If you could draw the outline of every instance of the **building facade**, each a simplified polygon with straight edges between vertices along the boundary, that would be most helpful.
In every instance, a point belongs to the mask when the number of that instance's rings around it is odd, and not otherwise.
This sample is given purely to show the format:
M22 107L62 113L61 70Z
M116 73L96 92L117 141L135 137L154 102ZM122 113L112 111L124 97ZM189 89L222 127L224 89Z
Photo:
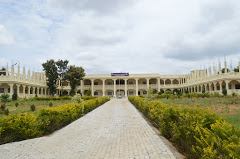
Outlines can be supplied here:
M131 74L128 76L111 76L111 74L101 75L86 75L81 81L76 89L76 93L82 93L84 96L90 88L92 92L92 96L105 96L116 97L120 96L125 97L134 95L136 96L140 95L144 95L147 93L147 89L151 87L156 95L159 91L163 93L168 90L185 93L187 91L191 93L196 93L207 92L212 93L217 92L221 94L223 89L226 89L229 95L234 92L240 95L240 72L238 71L234 72L233 69L228 70L227 66L227 62L224 63L223 74L222 69L220 62L217 70L215 67L202 70L194 70L189 73L191 74L183 75L171 75L149 74ZM28 71L27 75L24 67L20 72L20 66L15 73L14 66L12 64L10 72L8 69L0 71L0 95L4 93L8 93L11 95L15 92L17 92L20 98L27 98L36 96L41 97L46 97L50 95L48 87L46 83L46 77L44 72L36 72L32 73ZM64 81L62 82L58 81L57 84L58 86L56 95L65 95L69 94L71 89L68 81Z

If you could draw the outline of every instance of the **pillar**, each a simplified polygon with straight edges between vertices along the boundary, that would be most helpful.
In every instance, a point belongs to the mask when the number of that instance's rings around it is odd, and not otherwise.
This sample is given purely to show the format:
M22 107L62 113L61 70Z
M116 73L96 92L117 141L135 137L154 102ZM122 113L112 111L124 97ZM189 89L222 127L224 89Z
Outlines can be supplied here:
M91 79L91 84L92 96L94 96L94 79Z
M116 98L116 79L113 79L114 83L114 93L113 97Z
M20 85L16 85L17 87L17 93L19 97L19 91Z
M105 79L102 79L103 85L103 89L102 87L103 91L103 96L105 96Z
M41 97L43 97L43 88L41 88Z
M31 86L27 86L28 88L28 95L29 97L30 93Z
M165 85L165 83L166 79L163 79L164 83L164 87Z
M199 93L203 92L203 85L200 85L201 89L201 92Z
M127 79L125 79L125 97L127 97Z
M222 83L224 82L221 81L219 82L220 86L220 95L222 92Z
M140 79L135 79L136 81L136 96L138 96L138 80Z
M226 85L226 89L228 92L229 89L229 85L228 85L230 81L228 80L225 81Z
M13 85L15 84L9 84L10 88L10 99L12 97L13 93Z
M81 91L82 97L84 95L83 92L84 94L83 89L84 81L82 79L80 82L81 87Z
M149 88L149 80L151 79L148 78L146 79L147 83L147 91Z
M39 87L37 87L37 95L39 98Z
M209 84L209 91L211 94L212 90L212 86L210 82Z
M157 80L158 92L160 92L160 78L157 78Z
M204 84L205 94L207 91L207 84Z
M47 88L45 88L45 97L47 97Z
M33 87L33 93L32 93L35 97L35 87Z
M26 86L25 85L21 85L23 86L23 98L25 98L25 92Z

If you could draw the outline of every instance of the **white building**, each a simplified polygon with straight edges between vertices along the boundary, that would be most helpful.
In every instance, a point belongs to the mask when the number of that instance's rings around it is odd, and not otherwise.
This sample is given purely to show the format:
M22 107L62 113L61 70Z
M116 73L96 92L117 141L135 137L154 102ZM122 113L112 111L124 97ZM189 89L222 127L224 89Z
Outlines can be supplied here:
M207 70L193 70L190 74L186 75L171 75L149 74L131 74L128 76L111 76L111 74L101 75L86 75L81 82L77 88L76 92L85 94L90 87L93 96L108 96L115 97L119 95L127 97L133 95L143 95L147 93L147 89L151 87L156 95L159 92L165 92L166 90L179 91L183 93L187 90L188 92L193 93L193 92L200 93L204 90L211 93L216 92L221 94L223 89L227 89L228 94L232 94L233 91L240 95L240 72L234 72L232 68L227 72L227 64L225 61L225 68L224 66L225 74L220 71L222 68L220 63L218 69L214 67ZM12 65L10 72L7 67L7 69L3 71L0 71L0 95L4 93L8 93L11 95L15 92L17 92L20 98L27 98L36 96L42 97L49 96L49 89L46 83L46 77L44 72L39 72L31 73L29 70L26 76L25 68L23 68L21 73L19 66L16 73L14 69L14 65ZM65 81L61 83L58 81L57 95L61 94L65 95L70 93L70 86L69 82ZM240 67L240 61L239 64Z

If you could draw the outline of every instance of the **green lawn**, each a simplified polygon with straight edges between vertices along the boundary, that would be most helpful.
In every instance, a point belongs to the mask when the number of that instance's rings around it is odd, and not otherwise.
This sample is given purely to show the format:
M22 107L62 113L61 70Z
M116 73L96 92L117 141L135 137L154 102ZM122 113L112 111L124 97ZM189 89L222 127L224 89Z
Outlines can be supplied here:
M62 100L48 101L44 101L28 100L17 100L19 101L12 101L7 103L6 105L6 109L9 109L11 115L12 114L23 113L27 112L31 112L30 107L33 103L36 107L36 112L35 110L34 114L37 114L37 110L41 108L48 108L50 107L49 104L51 102L53 103L53 107L59 106L64 104L69 103L72 101L70 100ZM19 104L19 105L17 108L15 105L16 102L20 103ZM4 116L2 115L4 114L0 114L0 117Z
M203 107L208 107L215 111L219 114L226 118L226 121L238 127L240 127L240 97L214 97L210 98L192 98L170 99L162 98L164 99L157 99L159 100L166 104L176 104L182 106L189 106L194 107L192 106Z

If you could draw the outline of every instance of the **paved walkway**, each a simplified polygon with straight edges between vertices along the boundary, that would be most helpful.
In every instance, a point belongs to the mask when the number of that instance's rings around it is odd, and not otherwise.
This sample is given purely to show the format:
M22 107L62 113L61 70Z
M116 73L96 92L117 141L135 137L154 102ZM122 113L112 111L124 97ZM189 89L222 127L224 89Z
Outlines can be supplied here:
M113 99L102 106L94 110L78 120L49 136L2 145L0 145L0 158L9 159L15 158L28 159L53 159L51 158L60 159L114 159L127 158L125 159L136 158L172 159L175 158L171 151L169 149L163 142L159 136L158 136L130 102L126 99Z

